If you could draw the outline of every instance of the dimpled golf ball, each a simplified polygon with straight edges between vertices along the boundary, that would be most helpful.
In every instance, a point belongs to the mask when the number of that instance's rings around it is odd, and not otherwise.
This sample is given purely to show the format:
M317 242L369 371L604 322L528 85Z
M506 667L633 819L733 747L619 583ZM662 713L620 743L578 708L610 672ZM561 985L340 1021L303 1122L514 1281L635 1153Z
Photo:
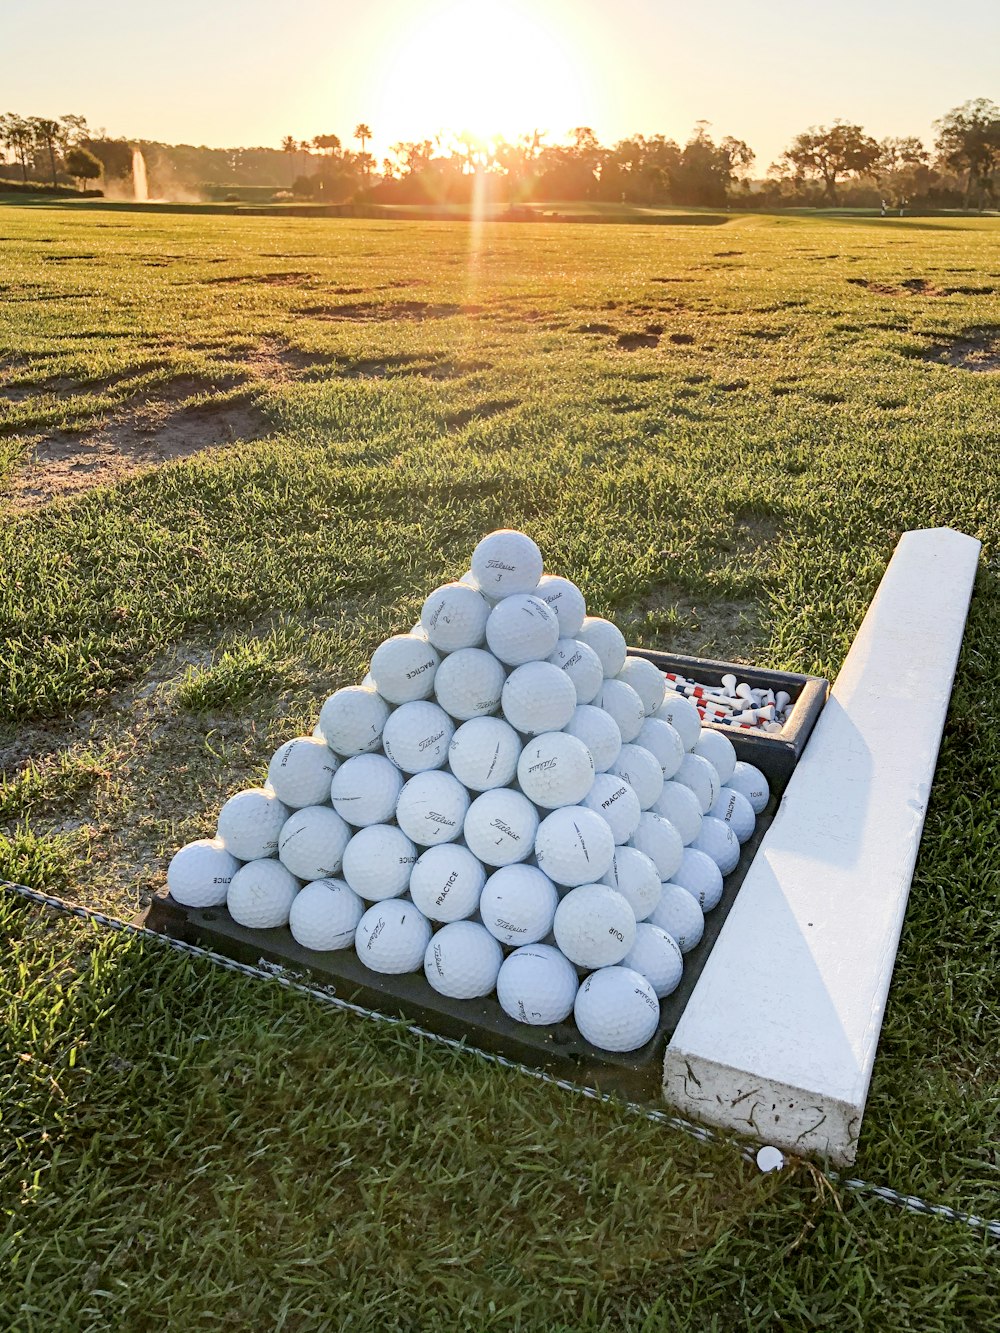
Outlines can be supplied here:
M720 900L723 890L723 877L720 869L714 860L696 847L686 847L684 851L681 861L672 878L673 883L679 884L689 891L696 900L704 913L713 910Z
M427 847L454 840L461 835L463 823L470 801L465 787L450 773L434 770L415 775L402 788L397 802L396 819L400 829L418 845Z
M586 1040L599 1049L622 1052L638 1049L651 1039L657 1028L660 1016L659 1002L654 990L646 978L627 966L605 967L591 974L579 989L574 1006L574 1014L577 1026Z
M348 843L343 856L343 876L351 888L361 897L371 902L375 902L397 897L406 891L412 869L417 859L417 848L400 828L388 825L373 825L359 830Z
M682 762L685 751L680 735L672 725L654 717L647 717L636 739L636 743L654 754L660 766L664 781L671 780Z
M465 817L463 833L466 844L471 852L488 866L501 867L525 860L531 854L538 825L538 815L532 803L521 793L508 788L499 788L485 792L473 801Z
M638 825L641 809L638 797L628 781L615 773L602 773L596 775L590 790L581 803L605 819L609 826L616 845L627 843Z
M282 802L291 809L321 804L329 799L330 784L338 766L338 759L321 738L302 736L285 742L274 754L268 768L268 784Z
M387 822L393 818L399 793L404 783L403 774L385 755L365 754L347 759L337 771L331 783L330 796L333 809L349 824L356 828Z
M556 614L559 621L560 633L563 637L574 638L582 625L586 612L586 605L584 595L578 587L566 577L544 574L532 594L547 603Z
M412 902L396 898L378 902L364 913L358 925L355 936L355 950L360 961L372 971L384 974L404 974L420 969L431 935L431 924Z
M487 624L486 637L489 649L499 660L509 666L518 666L528 662L545 660L554 650L559 637L558 619L555 614L543 601L526 594L516 594L506 598L491 611Z
M227 850L220 839L197 839L178 850L171 859L167 873L168 890L175 901L185 906L200 908L218 906L225 903L230 882L242 863Z
M334 951L346 948L353 943L357 926L365 910L364 904L342 879L324 878L306 884L295 897L291 905L288 924L293 938L304 947L316 951Z
M479 589L494 599L505 599L514 594L530 594L539 583L543 572L543 558L537 545L530 537L516 530L502 529L489 534L480 541L474 550L471 561L471 572Z
M567 733L581 740L591 752L596 772L607 771L617 758L622 746L621 733L615 720L602 709L589 705L578 705L564 729Z
M227 895L227 907L234 921L251 929L268 929L287 925L292 904L300 886L297 878L277 860L259 859L250 862L237 871L230 884Z
M386 722L382 735L382 743L385 754L399 769L410 775L442 767L448 758L449 746L455 730L453 722L439 705L426 701L417 701L404 704L395 710Z
M422 608L420 623L430 644L443 653L450 653L463 649L477 647L484 642L486 624L491 608L481 593L460 582L453 582L438 588L427 597Z
M728 875L738 864L740 853L740 843L731 826L723 821L708 815L703 818L701 828L691 847L708 855L716 864L723 875Z
M445 925L433 935L426 948L424 956L424 974L432 988L442 994L457 999L471 999L489 994L494 988L503 957L502 949L495 938L481 925L470 921L462 920Z
M698 799L702 814L706 814L718 797L720 786L717 773L713 765L703 757L689 752L684 758L675 775L675 781L690 788Z
M538 866L559 886L574 887L599 881L610 867L615 847L612 831L606 820L585 806L572 806L555 810L541 821L535 837L535 853Z
M612 864L602 881L622 895L630 905L637 922L643 921L653 912L661 897L662 886L654 863L649 857L635 848L619 846L615 850Z
M624 637L620 630L608 620L598 617L586 617L575 637L585 643L595 651L601 662L604 676L609 679L615 677L625 664L627 649Z
M569 721L577 705L576 692L572 682L558 667L543 661L532 661L515 668L504 683L501 696L501 706L505 718L516 730L529 736L561 730Z
M735 748L729 738L718 731L704 727L692 753L702 757L712 763L716 770L721 784L725 783L732 775L737 761Z
M518 761L517 770L518 783L525 796L535 804L546 809L554 809L583 802L593 786L595 774L592 755L582 741L560 730L533 737L525 746Z
M583 968L599 968L619 963L634 943L636 927L634 914L626 899L603 882L574 887L558 904L552 926L556 944L570 961Z
M664 783L663 789L658 800L652 808L654 812L665 818L676 828L684 845L692 843L699 832L703 816L699 799L692 789L676 781L669 781Z
M615 678L630 685L640 697L646 717L652 717L663 702L665 691L665 680L662 671L648 660L640 657L628 656Z
M677 988L683 972L683 958L677 942L666 932L654 925L645 922L637 925L635 942L623 960L623 965L637 972L647 980L652 987L658 999L664 998Z
M747 799L756 815L762 813L768 803L770 792L768 781L760 769L753 765L739 760L725 786L737 791Z
M274 856L277 851L278 839L282 826L291 812L273 792L260 788L252 788L236 794L225 803L220 811L217 828L217 836L232 855L243 862Z
M579 984L575 968L558 949L550 945L537 943L518 948L506 958L501 967L496 982L497 997L504 1011L516 1021L533 1026L548 1025L563 1022L572 1011Z
M594 704L608 713L618 725L622 740L625 744L634 741L640 732L645 716L640 698L632 687L616 679L606 679L594 700Z
M663 883L660 901L646 920L667 932L677 943L683 954L691 951L701 940L704 928L704 915L695 897L684 886L671 882Z
M476 911L486 879L486 872L481 862L464 846L454 843L448 843L430 848L422 853L412 868L409 884L410 896L421 912L431 920L441 922L457 921L469 917Z
M501 694L507 674L503 665L490 652L473 647L460 649L444 658L435 675L434 689L436 701L452 719L463 721L495 713L500 706Z
M723 786L717 799L709 812L710 816L721 820L731 826L741 844L746 842L753 834L757 818L749 801L740 793L734 789Z
M681 737L684 749L688 752L692 751L700 738L701 732L701 718L694 703L690 699L668 691L661 706L656 710L655 717L672 725Z
M279 836L278 847L279 860L298 878L307 881L330 877L340 870L345 849L352 836L350 826L329 806L311 806L292 812L283 825Z
M320 732L330 749L340 756L349 757L378 749L384 726L390 714L390 707L375 689L364 686L350 686L337 691L327 699L322 708L318 725Z
M578 704L590 704L603 685L604 675L600 660L594 650L581 641L569 638L559 638L555 649L547 660L566 674L573 683Z
M652 812L643 812L630 844L650 857L656 867L661 881L670 879L680 863L683 850L683 844L677 831L669 821Z
M618 757L611 767L610 772L619 776L627 781L636 793L641 808L646 811L653 806L661 794L664 780L661 767L656 757L648 750L636 743L623 744Z
M453 774L470 790L480 792L507 786L514 779L522 746L518 733L502 718L483 717L469 720L456 729L449 746L448 763Z
M464 585L479 591L486 601L491 610L499 600L503 600L501 596L493 596L481 590L471 570L471 569L464 573L458 581Z
M537 942L550 933L559 900L555 886L542 871L532 866L519 864L504 866L489 877L482 892L479 908L484 927L504 945L523 945Z
M411 634L394 636L382 643L376 650L371 660L370 673L379 694L390 703L399 704L427 699L433 692L434 678L440 658L434 647L423 639Z

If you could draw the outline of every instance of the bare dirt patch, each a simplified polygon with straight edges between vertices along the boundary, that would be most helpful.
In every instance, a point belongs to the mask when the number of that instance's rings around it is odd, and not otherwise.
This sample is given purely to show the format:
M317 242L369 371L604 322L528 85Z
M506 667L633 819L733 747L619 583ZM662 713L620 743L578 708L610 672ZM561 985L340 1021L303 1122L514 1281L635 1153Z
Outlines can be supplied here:
M695 341L694 335L686 333L671 333L668 337L668 341L675 345L692 345Z
M919 359L936 364L974 373L1000 373L1000 327L970 331L965 336L935 343L919 353Z
M314 278L315 274L309 271L287 271L265 274L245 274L227 275L203 280L203 285L229 285L238 284L276 286L297 286ZM356 291L362 289L350 289Z
M603 323L587 323L576 327L575 332L586 334L611 335L619 332L614 326Z
M625 351L632 351L647 348L655 348L659 343L662 330L656 331L651 329L639 332L628 332L620 334L616 340L616 346Z
M948 290L924 278L913 278L901 280L898 284L860 278L847 278L847 284L858 286L874 294L901 297L909 295L916 295L928 297L944 297L952 293Z
M351 322L364 322L425 321L481 313L482 307L475 305L439 304L424 302L406 301L388 304L362 303L327 306L321 305L302 307L293 313L323 320Z
M302 377L335 364L337 358L331 354L309 352L292 346L280 339L270 338L264 340L244 355L244 362L250 372L258 377L279 383Z

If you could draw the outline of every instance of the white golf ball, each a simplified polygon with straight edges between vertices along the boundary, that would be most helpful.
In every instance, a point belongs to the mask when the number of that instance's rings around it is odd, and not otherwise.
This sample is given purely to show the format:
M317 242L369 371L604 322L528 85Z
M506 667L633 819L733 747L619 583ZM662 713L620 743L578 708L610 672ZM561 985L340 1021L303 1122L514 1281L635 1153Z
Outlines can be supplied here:
M636 927L635 916L628 902L620 893L603 883L593 883L573 888L558 904L552 926L557 947L577 966L590 969L613 965L621 961L634 942Z
M594 700L594 704L608 713L617 722L623 743L633 742L640 732L645 716L640 698L633 688L625 683L616 679L606 679Z
M538 815L532 803L521 793L508 788L499 788L484 792L473 801L466 815L463 828L465 842L471 852L488 866L501 867L525 860L531 854L538 825Z
M665 818L647 810L642 814L637 828L631 840L631 845L650 857L656 867L661 881L669 880L681 862L683 844L677 830Z
M726 786L740 793L749 801L755 814L759 815L765 808L770 797L770 791L767 779L760 769L749 763L739 761L735 766L733 773L727 781Z
M559 900L555 886L542 871L532 866L519 864L502 867L488 879L482 893L479 909L484 927L504 945L521 945L535 943L550 933Z
M338 760L322 738L295 737L283 744L274 754L268 768L268 784L282 802L292 809L321 804L329 799L331 781L338 767Z
M365 910L363 902L342 879L324 878L308 883L299 891L291 905L288 924L293 937L303 947L316 951L334 951L349 947L353 943L357 926Z
M330 795L333 808L347 823L357 828L388 822L394 815L398 796L404 782L403 774L388 758L379 754L362 754L346 760L337 771L331 784Z
M683 972L683 958L677 942L660 927L645 922L637 925L635 942L623 961L623 965L637 972L647 980L652 987L658 999L664 998L677 988Z
M434 678L440 659L438 652L430 643L412 634L394 636L382 643L375 651L371 660L370 673L379 694L390 703L399 704L427 699L433 692Z
M447 760L450 743L455 731L454 724L442 708L428 701L418 701L404 704L395 710L386 722L382 735L382 743L385 755L405 773L410 775L442 767Z
M581 641L570 638L560 638L553 653L546 660L564 672L574 685L576 702L580 704L590 704L603 685L604 677L600 660L594 650Z
M559 636L558 620L555 614L543 601L526 594L516 594L506 598L491 611L487 624L486 637L490 651L502 662L509 666L518 666L530 661L545 660L555 649Z
M586 1040L599 1049L621 1052L632 1051L644 1045L653 1037L660 1020L659 1000L647 979L627 966L605 967L591 974L580 987L574 1006L575 1023Z
M636 793L641 808L646 811L653 806L661 794L664 780L662 770L658 761L654 754L639 744L631 743L623 745L618 757L609 771L627 781Z
M576 692L572 682L558 667L543 661L532 661L515 668L502 687L501 704L504 717L518 731L527 735L559 731L569 722L577 705Z
M543 572L543 558L538 546L530 537L516 530L502 529L489 534L480 541L474 550L471 561L471 572L480 590L495 599L505 599L514 594L530 594L539 583Z
M177 851L168 865L167 884L171 897L181 905L197 908L219 906L225 903L230 882L242 863L227 850L219 838L193 841Z
M702 813L706 815L718 797L720 788L717 772L711 762L700 756L689 752L684 757L673 780L690 788L698 799Z
M508 1016L524 1024L542 1026L559 1023L565 1020L572 1011L579 984L576 970L566 957L554 946L537 943L517 948L502 964L496 982L498 1000Z
M701 940L704 928L704 915L694 896L682 885L671 882L663 883L660 901L646 920L667 932L677 943L682 953L690 952Z
M696 847L689 847L684 849L681 863L672 877L672 882L681 885L691 893L704 913L713 910L720 900L723 892L723 879L721 871L714 860Z
M430 848L421 854L412 869L409 884L410 896L421 912L433 921L450 922L469 917L476 911L486 879L486 872L481 862L465 847L456 843L448 843Z
M502 718L482 717L465 722L455 731L449 746L448 761L451 770L461 783L471 790L481 792L506 786L514 779L521 750L521 741L516 731Z
M398 897L406 891L412 869L417 859L417 848L400 828L388 825L373 825L361 829L350 839L343 856L343 876L351 888L361 897L372 902Z
M622 746L621 733L615 720L603 710L592 705L578 705L564 729L567 733L581 740L591 752L596 772L607 771L617 758Z
M638 797L628 781L615 773L602 773L596 775L591 789L581 803L605 819L609 826L616 846L627 843L637 827L641 813L641 808Z
M227 906L233 920L250 929L269 929L287 925L291 907L300 886L298 880L278 860L256 859L242 867L233 877L227 893Z
M443 659L435 675L434 690L437 703L454 719L462 721L495 713L500 706L501 694L507 674L503 665L490 652L473 647L458 650Z
M554 731L533 737L525 746L518 761L517 770L518 783L525 796L536 805L551 809L582 803L594 784L594 766L591 754L582 741L561 731Z
M375 689L363 686L350 686L337 691L327 699L322 708L318 725L320 733L331 750L344 758L376 750L380 744L383 728L390 714L389 706Z
M541 821L535 837L535 852L538 865L557 885L574 887L599 881L611 866L615 846L612 831L606 820L586 806L572 806L555 810Z
M311 806L292 812L283 825L279 836L278 857L288 870L298 878L307 882L333 876L340 870L345 849L352 836L350 826L329 806Z
M355 950L360 961L372 971L384 974L404 974L420 969L431 934L431 924L412 902L396 898L378 902L364 913L358 925L355 936Z
M454 840L461 835L463 823L470 801L465 787L450 773L434 770L415 775L402 788L397 802L396 819L400 829L418 845L426 847Z
M532 594L547 603L556 614L559 620L560 634L565 637L574 638L582 625L586 612L586 606L583 594L576 585L564 577L544 574Z
M604 676L609 679L615 677L624 665L627 654L627 647L623 634L614 624L604 618L587 616L575 636L594 650L601 662Z
M426 948L424 958L424 973L431 987L442 995L457 999L470 999L487 995L494 989L503 957L502 949L493 936L481 925L470 921L462 920L445 925L433 935Z
M490 609L497 604L498 600L502 600L502 596L492 596L480 589L471 569L464 573L458 581L462 584L472 588L480 593L486 601Z
M430 644L442 652L450 653L463 649L477 647L484 642L486 623L491 608L480 592L460 582L453 582L438 588L427 597L422 608L420 623Z
M665 691L665 679L660 669L647 659L628 655L616 678L634 688L641 699L646 717L652 717L663 702Z
M714 861L723 875L728 875L737 865L740 855L740 843L732 827L723 821L708 815L703 818L699 833L692 844L693 848L705 853Z
M653 912L661 897L662 886L655 864L647 855L632 847L617 846L611 866L601 882L618 891L628 902L638 923L644 920Z
M422 623L418 620L410 629L407 633L422 639L426 642L430 642ZM374 689L374 681L369 674L363 679L362 684L370 684Z
M685 846L693 842L699 832L703 816L699 799L691 788L675 781L667 781L664 785L659 799L652 808L654 812L667 819L677 830Z
M229 799L220 810L217 828L217 836L232 855L243 862L276 855L280 830L291 811L273 792L260 788L253 788L238 793Z
M701 719L697 709L693 702L684 696L667 691L664 701L656 711L655 717L672 725L681 737L685 751L692 751L700 738L701 730Z
M724 786L709 812L710 816L721 820L731 826L741 844L746 842L753 834L757 818L749 801L739 792L734 789Z
M727 782L732 776L737 760L735 748L730 740L719 731L704 727L692 753L702 757L712 763L716 770L721 784Z
M672 725L655 717L647 717L636 739L636 743L653 753L660 765L664 780L668 781L673 778L683 759L685 751L680 735Z

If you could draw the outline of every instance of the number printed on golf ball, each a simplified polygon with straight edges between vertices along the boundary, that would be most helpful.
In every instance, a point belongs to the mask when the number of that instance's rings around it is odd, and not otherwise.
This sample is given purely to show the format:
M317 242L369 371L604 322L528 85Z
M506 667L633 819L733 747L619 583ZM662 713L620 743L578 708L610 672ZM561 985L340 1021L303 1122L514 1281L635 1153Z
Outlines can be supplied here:
M496 981L497 997L504 1011L512 1018L527 1025L539 1026L561 1023L571 1014L579 985L576 970L566 957L554 946L537 943L518 948L503 962Z
M484 924L493 936L505 945L520 945L538 942L550 932L559 900L556 888L544 873L535 867L515 863L497 870L487 881L482 893L479 909Z
M525 534L515 530L503 529L489 534L480 541L474 550L471 561L471 572L479 588L494 599L507 598L514 594L528 594L537 587L543 572L543 558L537 544Z
M473 801L466 815L463 829L465 841L470 851L488 866L500 867L522 861L531 854L538 825L538 815L530 801L522 794L507 788L486 791Z
M318 725L319 731L332 751L343 757L349 757L374 750L378 747L384 726L390 714L389 706L375 689L363 686L353 686L338 690L323 703Z
M581 741L561 731L536 736L526 744L518 761L517 772L519 786L529 800L547 809L553 809L582 802L593 786L595 777L592 755Z
M491 607L481 593L460 582L453 582L437 589L428 596L423 606L420 623L430 644L441 652L450 653L463 649L478 647L484 641L486 624Z
M424 961L425 976L433 989L446 996L459 999L471 999L489 994L494 988L503 957L502 949L493 935L478 923L462 920L445 925L432 936L425 950Z
M412 902L395 898L377 903L366 911L359 922L355 936L355 947L359 960L372 971L385 974L403 974L414 971L421 967L432 930L430 923Z
M546 602L557 615L561 635L568 638L574 638L582 625L586 612L586 605L583 593L574 583L564 577L544 574L532 594Z

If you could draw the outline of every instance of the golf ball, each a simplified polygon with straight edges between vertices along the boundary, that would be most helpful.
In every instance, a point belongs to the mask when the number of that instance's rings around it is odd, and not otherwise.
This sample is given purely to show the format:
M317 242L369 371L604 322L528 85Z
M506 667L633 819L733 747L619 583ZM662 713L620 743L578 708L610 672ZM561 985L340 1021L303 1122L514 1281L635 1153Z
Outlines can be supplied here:
M634 741L640 732L645 716L640 698L633 688L625 683L616 679L606 679L594 700L594 704L608 713L618 725L622 741L626 743Z
M526 797L535 804L548 810L584 802L594 783L594 766L591 754L582 741L561 731L554 731L534 737L526 744L518 760L517 771L518 784Z
M622 746L621 733L615 720L602 709L591 705L578 705L564 729L566 733L580 739L591 752L596 772L607 771L617 758Z
M405 780L399 769L383 755L365 754L347 759L337 771L331 784L330 795L333 808L347 823L357 828L387 822L393 818L397 800Z
M641 809L638 797L628 781L615 773L602 773L596 775L590 790L581 803L605 819L609 826L616 846L627 843L638 825Z
M423 639L411 634L394 636L382 643L376 650L371 660L370 673L379 694L390 703L399 704L427 699L433 691L434 679L440 658L434 647Z
M690 788L698 799L702 814L707 814L718 797L720 788L717 772L711 762L696 754L688 753L684 757L673 780Z
M466 847L456 843L448 843L430 848L422 853L412 868L409 884L410 896L420 911L432 921L451 922L470 917L477 909L486 877L483 865Z
M361 897L371 902L398 897L406 891L412 869L417 859L417 850L410 838L398 827L382 824L362 828L349 840L343 856L343 876L351 888Z
M542 1026L563 1022L572 1011L579 984L576 970L566 957L554 946L537 943L518 948L502 963L496 983L498 1001L508 1016L524 1024Z
M279 836L278 849L279 859L292 874L305 882L331 877L340 870L345 849L351 838L351 831L347 824L334 810L327 806L311 806L292 812L283 825Z
M471 573L479 589L494 599L505 599L514 594L530 594L541 580L543 571L543 558L537 545L530 537L516 530L502 529L489 534L480 541L474 550L471 561Z
M738 864L740 853L740 843L730 824L706 814L698 834L691 847L708 855L716 864L723 875L728 875Z
M469 789L480 792L507 786L514 779L521 750L520 738L510 724L499 718L483 717L469 720L457 728L449 745L448 758L449 767L458 780Z
M770 791L767 779L760 769L751 764L740 761L735 764L734 772L727 781L726 786L740 793L749 801L756 816L762 813L766 806L770 797Z
M435 675L434 689L437 702L452 719L463 721L497 712L506 675L505 667L490 653L477 647L460 649L444 658Z
M653 806L661 794L664 780L659 762L653 753L638 744L629 743L623 745L618 757L609 771L627 781L635 792L641 808L646 811Z
M502 688L501 703L504 717L518 731L527 735L559 731L569 722L577 705L576 692L572 682L558 667L543 661L532 661L517 667L510 674Z
M531 854L538 825L538 816L532 803L521 793L508 788L498 788L484 792L474 800L469 808L464 821L464 839L470 851L488 866L499 867L523 861Z
M677 830L684 845L688 845L693 842L699 832L703 816L699 799L691 788L675 781L667 781L664 785L659 799L652 808L654 812L667 819Z
M541 821L535 837L535 852L538 865L556 884L566 887L574 887L599 881L611 865L615 846L612 831L606 820L592 810L580 805L555 810Z
M461 920L445 925L434 934L427 945L424 956L424 973L431 987L441 994L458 999L471 999L489 994L494 988L503 957L502 949L493 936L482 925L469 921Z
M653 912L661 897L661 882L654 863L647 855L632 847L617 846L611 866L601 882L618 891L629 903L637 922L643 921Z
M575 637L585 643L595 651L601 663L605 678L614 678L624 665L627 654L626 642L620 630L608 620L598 617L585 617L582 624Z
M227 850L219 838L194 841L179 849L171 859L167 873L167 883L169 891L174 900L184 906L199 908L218 906L225 903L230 882L242 863Z
M300 886L298 880L277 860L257 859L242 867L233 877L227 893L227 906L233 920L250 929L268 929L287 925L292 904Z
M558 903L552 925L556 944L569 960L580 967L591 969L613 965L621 961L634 942L636 929L635 916L627 900L617 891L602 883L593 883L574 888Z
M355 947L359 960L371 970L383 974L403 974L414 971L421 967L431 935L431 924L412 902L396 898L376 903L366 911L358 924L355 936Z
M623 965L637 972L647 980L652 987L658 999L664 998L677 988L683 972L683 958L678 944L669 933L654 925L645 922L637 925L635 942L623 960Z
M357 926L365 910L363 902L343 880L324 878L306 884L296 895L291 905L288 924L293 938L304 947L316 951L333 951L346 948L353 943Z
M652 717L663 702L665 691L665 679L659 668L645 658L628 656L615 678L631 686L640 697L646 717Z
M704 928L704 915L694 896L682 885L669 882L663 884L660 900L646 920L667 932L677 943L682 953L690 952L701 940Z
M695 705L691 700L668 691L661 706L656 710L655 717L672 725L681 737L685 751L692 751L700 738L701 732L701 718Z
M217 828L217 836L232 855L243 862L274 856L277 851L278 839L282 826L291 812L273 792L260 788L252 788L236 794L225 803L220 811Z
M320 712L319 730L331 750L343 757L349 757L377 749L381 739L383 728L390 714L389 706L375 689L363 686L350 686L337 691L326 700Z
M665 781L671 780L682 762L685 751L680 735L672 725L655 717L647 717L636 739L636 743L654 754L659 764Z
M683 845L680 836L672 824L661 816L650 811L643 812L630 844L650 857L656 867L661 882L670 879L682 860Z
M396 807L396 819L400 829L417 844L425 847L454 840L461 835L463 823L470 801L465 787L450 773L434 770L418 774L410 779L401 790Z
M451 653L462 649L478 647L484 641L486 624L491 607L481 593L461 582L453 582L438 588L427 597L422 608L420 623L430 644L443 653Z
M487 622L486 637L490 651L502 662L509 666L517 666L532 661L543 661L554 651L559 637L559 628L557 616L543 601L526 594L517 594L505 598L491 612Z
M695 847L684 848L681 863L673 875L672 882L681 885L691 893L698 903L703 913L713 910L721 898L723 890L723 876L716 862L709 856Z
M482 893L479 909L484 927L504 945L521 945L535 943L550 933L559 900L555 886L542 871L533 866L518 864L502 867L488 879Z
M594 650L581 641L569 638L560 638L553 652L546 661L559 668L572 681L575 691L575 697L578 704L590 704L603 685L604 676L600 660Z
M269 764L267 783L284 804L292 809L325 803L329 798L331 781L337 769L339 761L322 738L301 736L285 742L274 754Z
M707 759L715 768L722 785L731 778L737 761L735 748L729 738L719 731L704 727L694 748L693 753Z
M721 820L731 826L741 844L746 842L753 834L757 818L749 801L739 792L734 789L724 786L709 812L710 816Z
M597 1048L619 1052L632 1051L646 1044L655 1033L660 1017L659 1001L652 986L642 975L624 965L599 969L589 976L580 988L574 1006L574 1014L577 1025L584 1038Z
M532 594L547 603L557 615L561 635L570 638L575 637L582 625L586 612L586 606L583 594L577 586L568 579L560 576L544 574Z
M395 710L386 722L382 735L384 754L402 771L410 775L442 767L448 758L449 746L455 730L454 724L442 708L428 701L417 701L404 704Z

